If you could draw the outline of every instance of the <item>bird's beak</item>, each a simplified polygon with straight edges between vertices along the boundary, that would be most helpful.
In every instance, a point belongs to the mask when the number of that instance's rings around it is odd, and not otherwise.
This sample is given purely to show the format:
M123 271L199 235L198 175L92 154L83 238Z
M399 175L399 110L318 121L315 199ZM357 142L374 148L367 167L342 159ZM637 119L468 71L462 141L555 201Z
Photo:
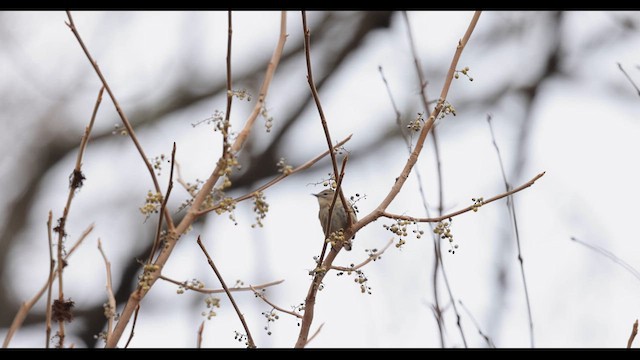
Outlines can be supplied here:
M320 195L316 194L310 194L313 196L317 197Z

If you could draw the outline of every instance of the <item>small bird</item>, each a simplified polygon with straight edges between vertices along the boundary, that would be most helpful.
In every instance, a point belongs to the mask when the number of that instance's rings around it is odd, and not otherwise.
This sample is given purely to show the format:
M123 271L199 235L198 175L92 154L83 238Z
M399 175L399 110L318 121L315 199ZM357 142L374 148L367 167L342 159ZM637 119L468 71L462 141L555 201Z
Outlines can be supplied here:
M326 239L330 237L331 233L335 232L341 229L346 229L348 220L340 197L332 190L327 189L317 194L311 194L318 198L319 206L319 219L324 232L325 238ZM332 213L331 223L329 229L327 229L327 222L329 209L333 200L334 193L338 197L334 206ZM351 204L347 204L347 207L351 215L352 222L355 223L357 219L355 212ZM343 244L345 250L350 251L352 247L351 240L345 240Z

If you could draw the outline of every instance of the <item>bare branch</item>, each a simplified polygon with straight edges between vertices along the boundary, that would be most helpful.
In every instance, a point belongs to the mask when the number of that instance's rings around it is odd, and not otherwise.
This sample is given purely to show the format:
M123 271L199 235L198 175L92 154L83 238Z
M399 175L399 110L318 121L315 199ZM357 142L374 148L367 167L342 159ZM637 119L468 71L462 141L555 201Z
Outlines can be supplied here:
M97 63L93 58L84 43L76 27L70 12L67 9L66 13L69 20L66 24L75 36L78 42L102 83L110 97L121 119L123 124L147 168L152 180L157 193L161 193L160 186L153 168L136 136L133 128L129 120L119 104L114 94L111 90ZM164 214L169 228L173 229L174 225L171 216L167 210Z
M52 211L50 210L48 215L47 228L48 239L49 257L50 264L48 281L47 282L47 289L46 316L45 322L46 330L46 336L45 345L47 349L50 347L51 331L52 293L52 286L54 277L55 265L55 261L53 257L53 251L52 228Z
M627 343L627 348L631 348L633 342L638 332L638 321L637 318L633 325L631 333Z
M133 321L129 337L124 347L125 349L128 348L129 345L133 338L135 333L135 329L140 308L140 304L138 304L135 310Z
M170 195L173 188L173 179L175 159L176 148L176 144L174 141L171 156L171 164L169 180L167 189L163 198L160 209L160 213L164 213ZM158 225L156 229L156 233L152 247L147 260L147 264L151 263L160 243L160 239L162 228L162 215L158 219Z
M209 255L200 238L198 235L197 243L206 257L209 264L218 279L231 302L244 328L247 335L248 347L251 348L256 348L256 346L244 317L236 303L221 275L210 256Z
M197 334L197 348L201 348L202 346L202 342L203 338L202 334L204 329L205 321L202 321L201 325L199 327Z

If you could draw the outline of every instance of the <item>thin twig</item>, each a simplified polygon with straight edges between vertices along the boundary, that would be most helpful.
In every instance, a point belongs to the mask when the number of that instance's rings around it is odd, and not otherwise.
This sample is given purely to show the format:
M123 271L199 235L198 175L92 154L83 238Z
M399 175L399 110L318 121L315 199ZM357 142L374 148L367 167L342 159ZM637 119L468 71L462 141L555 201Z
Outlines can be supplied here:
M475 318L461 300L457 300L462 308L467 314L472 321L474 325L478 331L479 335L485 340L488 346L494 348L496 347L491 338L483 332L479 324Z
M331 152L327 149L326 151L312 159L301 165L295 168L290 171L278 176L251 192L233 199L233 202L236 203L252 198L259 192L261 192L283 180L288 177L296 173L300 172L309 168ZM221 207L219 204L212 207L197 212L198 215L202 215L208 213L217 209ZM352 135L350 135L344 139L336 144L332 149L337 149L343 145L351 139Z
M157 193L161 193L160 187L155 172L138 139L130 122L118 102L114 94L109 86L98 65L91 55L88 49L84 43L76 27L70 12L67 9L66 13L69 21L65 23L73 33L86 56L103 85L110 97L120 117L123 124L146 166L154 185L154 187ZM174 226L171 216L168 211L165 211L164 214L169 228L173 230Z
M202 215L199 211L203 203L208 196L219 179L221 171L225 165L224 159L220 158L207 180L194 198L188 211L181 221L173 230L170 226L166 239L166 247L158 256L154 264L155 270L149 274L150 278L146 283L147 287L143 288L140 286L131 293L127 302L120 315L119 320L106 347L111 348L116 346L135 310L157 280L164 266L174 250L178 240L192 225L197 218ZM263 106L272 80L283 52L284 45L287 37L286 30L286 11L281 11L281 17L279 38L270 61L267 67L256 105L246 121L243 128L239 133L231 147L232 153L237 153L242 149Z
M53 229L58 233L57 246L57 265L58 287L58 297L57 301L61 306L65 303L64 296L63 271L65 265L63 262L64 244L64 239L67 235L66 230L66 224L68 219L71 206L74 196L78 189L82 187L85 178L81 171L83 157L90 135L102 98L104 88L100 88L89 123L84 132L82 137L77 156L75 166L70 178L70 185L66 203L62 215L58 220L57 226ZM64 348L65 332L64 320L58 319L58 331L59 347Z
M507 200L507 204L512 220L515 236L518 254L518 260L520 265L521 275L524 290L527 309L529 323L530 337L530 344L533 349L534 345L534 338L533 321L530 298L526 279L521 246L521 242L519 234L519 228L517 222L517 220L514 197L510 195ZM498 145L496 140L491 121L491 115L487 115L487 120L489 127L493 144L495 148L499 163L505 187L505 191L509 191L510 187L506 175L506 173Z
M414 149L408 158L400 174L389 192L376 209L349 227L345 232L344 237L349 238L363 227L376 220L384 213L386 209L399 193L406 181L411 171L416 163L424 145L425 139L432 127L435 120L444 107L444 103L450 87L459 58L472 33L479 18L480 12L476 11L463 38L459 42L452 60L447 77L444 83L440 98L432 114L423 127ZM316 296L320 285L327 272L316 272L308 291L305 301L305 310L298 338L296 342L295 347L299 348L304 347L307 341L314 313ZM327 269L331 267L333 261L338 253L333 247L321 265L319 269ZM305 31L305 41L308 41L308 31ZM337 167L334 161L334 173L337 173ZM311 56L306 50L306 57Z
M333 144L324 112L320 100L313 77L310 52L310 31L307 25L306 11L302 11L302 18L304 37L305 51L305 55L307 71L307 78L310 89L319 114L324 133L327 143L328 149L333 150ZM341 199L344 210L347 215L347 226L351 225L353 220L350 213L346 199L343 193L340 189L336 189L336 193L338 193ZM334 151L330 152L334 175L336 182L340 182L341 180L339 176L337 159ZM328 219L331 219L331 212L329 212ZM322 261L321 257L318 261Z
M131 329L130 334L126 343L124 347L125 349L128 348L129 345L133 338L135 333L135 329L140 308L140 304L138 304L135 310L133 321Z
M202 347L203 333L205 323L204 319L198 329L197 336L197 348L201 348Z
M47 283L46 317L45 321L46 331L46 339L45 343L47 350L50 346L51 332L51 317L52 309L51 305L52 295L52 286L54 277L55 265L55 261L53 257L53 251L52 228L52 211L50 210L48 215L47 228L48 239L49 255L50 266L49 271L49 275Z
M176 148L176 144L174 141L171 156L171 163L170 174L168 182L168 186L162 201L160 209L160 213L164 213L170 195L173 188L173 179L175 158ZM158 249L160 245L160 238L162 230L162 221L163 217L159 215L158 219L158 223L154 240L149 256L147 260L147 264L151 264L153 257Z
M622 267L629 272L640 281L640 272L632 266L609 251L603 248L596 245L592 245L588 243L574 237L570 237L571 240L580 244L590 249L603 255Z
M176 285L181 286L186 289L194 291L205 294L214 294L223 293L226 291L223 289L212 289L200 288L189 285L186 281L182 282L169 278L163 275L160 275L159 278L165 281L172 283ZM279 280L271 282L258 285L243 287L239 287L229 288L229 291L233 292L238 291L251 291L253 286L254 289L261 289L277 285L285 281L283 280Z
M251 348L256 348L256 346L244 317L236 303L221 275L214 263L212 259L209 255L200 238L198 235L197 243L206 257L209 264L218 279L231 302L244 328L247 335L248 347Z
M393 219L405 220L419 222L439 222L446 219L454 217L473 210L476 207L473 205L438 217L426 218L420 218L403 215L394 214L383 211L381 216ZM483 201L483 206L485 205L521 191L531 186L540 178L546 173L542 172L537 175L530 180L526 183L516 188Z
M335 195L341 193L342 180L344 176L345 169L348 158L347 154L343 159L340 174L337 181L336 187L333 198L328 210L326 224L325 229L331 229L332 216L334 208L338 198L339 197ZM323 243L322 249L319 257L317 261L318 264L322 264L326 251L328 244L325 237ZM328 238L331 235L327 234L322 234ZM346 237L346 241L350 241ZM350 218L350 215L347 216Z
M58 271L56 268L52 274L38 292L28 301L22 303L20 308L16 314L8 331L3 342L3 348L7 348L13 336L22 325L27 315L31 309L44 294L51 285ZM64 261L67 261L73 253L90 233L94 229L94 224L91 224L81 235L64 257ZM51 304L49 301L48 308Z
M108 310L105 311L105 315L107 318L107 328L105 340L107 342L109 338L113 329L114 319L116 315L116 301L113 290L112 283L111 264L106 255L102 247L101 239L98 239L98 249L102 256L105 263L106 271L106 287L108 299Z
M631 348L633 342L638 332L638 321L637 318L633 325L631 333L627 343L627 348Z
M618 66L620 70L625 76L634 88L640 97L640 89L624 69L620 63L617 63Z
M331 269L334 270L343 271L348 272L355 271L361 268L369 263L369 262L377 260L393 243L394 238L391 238L385 246L380 250L374 253L370 254L368 258L359 264L357 265L348 267L331 265Z
M276 310L293 316L301 319L303 316L295 312L284 309L276 305L267 299L265 295L257 290L254 286L250 286L251 289L257 297L261 299Z

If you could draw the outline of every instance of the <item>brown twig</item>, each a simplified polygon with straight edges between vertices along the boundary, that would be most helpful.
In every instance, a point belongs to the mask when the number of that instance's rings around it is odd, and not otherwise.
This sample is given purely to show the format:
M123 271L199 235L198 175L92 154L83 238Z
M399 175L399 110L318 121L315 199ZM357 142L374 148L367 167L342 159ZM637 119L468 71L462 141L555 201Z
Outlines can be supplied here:
M53 251L52 228L52 211L50 210L48 215L47 228L49 255L50 264L48 281L47 282L47 289L46 316L45 322L46 330L46 336L45 345L47 349L50 347L51 331L51 315L52 309L51 305L52 293L52 287L54 275L55 267L55 261L53 257Z
M245 330L247 336L248 348L256 348L256 346L244 317L236 303L221 275L207 251L198 235L197 243L206 257L209 264L218 279L231 302Z
M393 243L393 238L391 238L385 246L380 250L374 253L370 254L368 258L359 264L354 266L346 267L340 266L336 266L332 265L331 268L333 270L343 271L348 272L355 271L361 268L369 263L369 262L374 261L380 257Z
M625 76L634 88L640 97L640 89L633 80L623 68L621 64L619 63L617 63L618 66L620 70Z
M70 185L67 200L64 208L62 217L58 218L58 223L54 230L58 233L57 250L58 301L60 305L65 303L64 297L63 270L66 264L63 261L64 246L63 243L66 236L66 225L73 198L76 192L82 185L85 178L81 171L83 157L89 138L102 98L104 86L99 91L89 123L83 134L78 152L74 169L70 178ZM64 348L65 332L64 319L58 318L58 331L59 347Z
M533 320L530 299L525 273L520 239L514 200L513 196L510 195L507 200L507 204L512 220L515 236L521 273L521 278L523 283L529 323L530 337L530 344L533 349L534 345L534 341ZM500 151L496 140L491 121L491 115L487 115L487 119L493 144L498 158L502 176L505 187L505 191L509 191L510 189Z
M255 190L247 194L238 197L232 200L236 203L252 198L259 192L261 192L274 185L286 178L296 173L300 172L309 168L331 152L327 149L326 151L312 159L301 165L293 169L289 172L284 173L276 177L265 184L261 186ZM202 215L208 213L217 209L221 207L221 205L217 205L197 212L198 215ZM344 139L336 144L332 149L337 149L343 145L351 139L352 135L350 135Z
M161 204L160 213L164 213L170 195L173 188L173 179L175 158L176 148L176 144L174 141L171 156L171 163L170 174L167 189L164 196ZM160 238L162 230L162 221L163 217L159 215L158 223L154 240L153 245L150 252L147 260L147 264L151 264L153 257L157 251L160 244Z
M633 342L638 332L638 321L637 318L633 325L631 333L627 343L627 348L631 348Z
M202 321L202 322L198 329L197 336L197 348L201 348L202 347L203 333L205 322L206 321Z
M7 348L14 334L16 333L23 323L27 315L31 309L49 288L55 278L58 270L56 268L53 274L49 277L45 283L41 288L29 301L23 302L20 308L16 314L8 331L3 342L3 348ZM94 228L92 223L81 235L64 257L64 261L67 261L68 259ZM52 303L48 302L47 306L50 307Z
M214 294L223 293L226 291L223 289L212 289L200 288L189 285L186 281L182 282L160 275L159 278L165 281L172 283L176 285L181 286L186 289L194 291L205 294ZM228 288L232 292L239 291L252 291L252 289L261 289L280 284L285 280L280 280L271 282L253 286Z
M439 222L462 214L471 211L476 207L473 205L441 216L435 217L420 218L403 215L394 214L383 211L380 216L398 220L405 220L419 222ZM523 190L531 186L540 178L546 174L543 172L534 177L526 183L516 188L483 201L483 206L490 203L511 195Z
M147 288L139 287L130 294L129 299L121 313L119 320L106 347L112 348L116 346L135 310L157 280L163 268L177 244L178 238L188 230L196 219L201 215L200 208L220 177L220 173L224 165L224 159L220 158L215 168L194 199L187 213L174 229L169 228L166 245L158 256L154 264L156 269L149 274L151 278L146 282ZM282 10L281 15L279 39L266 71L257 102L239 134L231 147L232 153L237 153L244 145L258 116L266 98L268 90L281 57L286 39L286 12Z
M305 53L307 72L307 78L309 86L319 114L327 143L328 149L333 150L333 144L324 112L320 100L313 77L310 52L310 31L307 25L306 12L302 10L302 19L304 35ZM344 210L347 215L347 224L351 224L353 220L349 211L347 202L342 191L339 189L335 190L340 196ZM340 182L341 180L339 176L337 159L334 151L330 152L334 175L336 182ZM328 219L331 219L331 210L328 215ZM322 262L322 256L318 261Z
M303 316L295 312L284 309L276 305L267 299L265 295L257 290L254 286L250 286L250 288L258 298L262 299L262 300L276 310L293 316L301 319Z
M153 168L146 155L138 139L130 122L118 102L114 94L109 86L98 65L91 55L88 49L84 43L76 27L70 12L67 9L66 13L69 21L65 23L75 36L78 42L102 83L113 103L120 117L123 124L147 168L152 180L157 193L161 193L160 186ZM164 215L169 228L173 230L174 226L171 216L168 211L164 211Z
M335 194L340 194L341 190L342 182L344 175L346 164L348 160L348 154L343 159L340 174L337 181L336 187L333 198L328 210L326 224L326 229L331 229L332 216L334 208L338 198ZM322 264L326 251L328 245L325 238L323 242L321 253L317 261L318 264ZM329 234L322 234L329 238ZM352 215L348 215L348 219L350 219ZM350 211L344 210L348 213ZM348 238L344 238L348 241Z
M129 345L133 338L135 333L135 329L140 308L140 304L138 304L135 310L133 321L131 329L130 334L126 343L124 347L125 349L128 348Z
M107 342L109 338L113 329L114 319L116 315L116 301L113 290L112 283L111 264L106 255L102 247L101 239L98 239L98 243L97 247L102 256L105 263L106 273L106 287L108 298L108 309L105 310L105 315L107 318L107 329L105 339Z

